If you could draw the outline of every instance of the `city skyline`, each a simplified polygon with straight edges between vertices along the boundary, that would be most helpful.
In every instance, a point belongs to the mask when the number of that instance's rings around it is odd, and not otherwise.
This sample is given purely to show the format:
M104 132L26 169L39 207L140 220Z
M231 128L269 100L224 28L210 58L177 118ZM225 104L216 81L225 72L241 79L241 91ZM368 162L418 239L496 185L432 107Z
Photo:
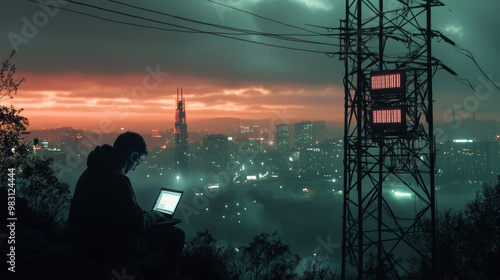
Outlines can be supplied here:
M176 87L184 87L190 124L209 118L275 119L292 123L302 120L324 120L341 124L344 116L343 63L322 54L280 49L203 34L191 34L144 29L108 22L58 9L51 9L29 2L16 2L2 3L2 10L9 10L0 31L7 36L0 43L0 50L5 59L14 47L19 51L13 60L18 70L18 76L26 78L15 98L4 102L24 109L23 115L30 119L30 129L54 128L70 125L79 128L100 129L102 123L111 124L114 131L127 126L133 130L169 127L174 113ZM435 56L471 83L479 91L477 95L445 71L439 71L436 77L435 122L451 122L451 110L458 110L457 116L463 118L476 112L481 118L500 120L495 107L500 95L484 78L472 62L445 43L434 42ZM499 75L496 71L499 62L495 47L498 38L494 35L500 24L494 12L499 9L498 2L490 0L479 6L467 1L455 1L435 10L434 28L473 53L486 74L496 83ZM343 16L344 6L328 1L286 1L280 2L250 1L242 3L229 2L239 8L301 27L306 23L335 27ZM177 2L168 4L151 1L147 6L158 11L223 25L274 33L312 33L297 30L208 2L192 3ZM330 44L325 47L313 47L307 44L278 42L255 36L249 40L297 48L336 52L338 42L326 36L312 37L314 41ZM59 6L117 20L117 15L80 7L69 3ZM117 4L105 3L103 7L151 18L151 13L140 13ZM172 21L193 28L197 26L183 21ZM324 29L311 29L315 32L325 33ZM389 6L397 5L397 1L389 1ZM474 17L475 13L482 13L482 18ZM167 22L171 18L158 17ZM287 13L275 13L280 9ZM89 4L102 4L95 1Z

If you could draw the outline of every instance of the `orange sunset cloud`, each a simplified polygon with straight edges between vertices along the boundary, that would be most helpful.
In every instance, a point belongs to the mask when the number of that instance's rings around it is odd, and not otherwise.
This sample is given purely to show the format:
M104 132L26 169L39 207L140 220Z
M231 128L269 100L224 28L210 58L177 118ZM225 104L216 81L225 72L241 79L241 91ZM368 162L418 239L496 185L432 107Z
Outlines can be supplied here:
M99 74L65 73L56 74L18 73L27 80L21 86L17 96L9 102L17 108L24 108L22 115L30 119L30 129L38 129L67 126L90 129L99 127L101 122L112 122L111 131L123 127L140 131L173 128L176 94L177 87L182 87L189 121L204 120L214 118L266 119L286 116L287 120L281 121L314 120L341 121L343 117L343 89L337 86L322 86L306 84L287 84L271 83L253 84L249 82L240 82L236 85L228 84L227 81L186 76L179 76L163 71L161 76L156 76L145 70L144 73L103 75Z

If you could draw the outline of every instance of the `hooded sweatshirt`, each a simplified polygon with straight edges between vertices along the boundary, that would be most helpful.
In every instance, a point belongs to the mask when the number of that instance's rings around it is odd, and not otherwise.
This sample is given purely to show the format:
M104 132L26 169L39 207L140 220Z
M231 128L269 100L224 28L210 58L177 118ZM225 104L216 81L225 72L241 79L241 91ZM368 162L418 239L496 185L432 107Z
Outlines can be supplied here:
M71 204L68 224L69 232L74 248L81 253L94 257L127 257L145 255L149 249L143 234L155 224L154 218L148 214L145 214L138 204L129 178L123 174L126 163L126 159L115 149L109 145L97 146L89 155L87 161L87 168L80 177L76 186Z

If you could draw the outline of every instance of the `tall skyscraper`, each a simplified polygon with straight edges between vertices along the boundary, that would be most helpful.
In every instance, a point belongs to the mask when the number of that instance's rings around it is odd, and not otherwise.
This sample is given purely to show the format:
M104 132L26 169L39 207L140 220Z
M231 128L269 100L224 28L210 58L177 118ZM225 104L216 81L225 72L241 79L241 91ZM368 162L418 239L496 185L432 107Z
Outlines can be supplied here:
M276 126L276 146L278 151L284 151L288 150L290 146L289 143L289 125L287 124L281 124Z
M313 121L312 125L313 143L315 144L319 144L323 143L326 137L326 121Z
M177 171L182 175L186 176L187 170L187 164L188 142L188 135L186 118L185 103L183 96L182 87L179 95L179 89L177 89L176 111L175 122L175 128L174 132L175 136L176 151L175 156L175 162Z
M295 148L299 150L303 150L308 148L312 146L313 144L313 132L312 128L313 126L311 122L309 121L303 121L295 124Z

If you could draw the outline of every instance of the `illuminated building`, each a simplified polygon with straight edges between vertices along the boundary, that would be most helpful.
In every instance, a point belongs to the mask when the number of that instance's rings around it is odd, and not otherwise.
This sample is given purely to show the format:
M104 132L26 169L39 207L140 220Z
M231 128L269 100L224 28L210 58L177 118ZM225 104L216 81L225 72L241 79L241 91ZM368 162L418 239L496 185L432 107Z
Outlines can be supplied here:
M81 132L78 131L68 127L62 140L61 143L62 146L71 148L73 151L77 151L79 145L81 150L82 143L81 143L83 138ZM91 144L89 141L86 142Z
M150 143L147 143L147 146L149 150L153 150L153 148L158 148L164 145L165 139L164 135L156 129L154 129L153 131L152 129Z
M262 153L263 149L263 144L264 138L260 137L255 137L257 138L248 138L248 145L252 147L250 148L255 151L257 151L257 153Z
M316 144L320 144L325 140L326 136L326 121L313 121L312 125L312 129L313 143Z
M211 134L205 136L203 140L203 165L208 171L222 170L225 168L229 160L228 147L228 139L226 136L219 134Z
M303 121L295 124L295 148L299 150L307 149L308 148L312 147L313 143L313 131L312 127L313 127L312 123L309 121Z
M323 177L328 177L340 179L344 168L343 165L343 143L341 138L336 140L332 139L327 139L318 147L323 151L323 156L322 160L318 169Z
M281 124L276 126L276 146L278 151L284 151L288 150L290 146L289 143L289 125L287 124Z
M498 143L494 142L482 142L471 139L455 139L451 141L446 141L439 145L437 155L437 167L441 174L442 180L446 183L475 183L479 184L491 181L495 182L498 171L499 160L498 153Z

